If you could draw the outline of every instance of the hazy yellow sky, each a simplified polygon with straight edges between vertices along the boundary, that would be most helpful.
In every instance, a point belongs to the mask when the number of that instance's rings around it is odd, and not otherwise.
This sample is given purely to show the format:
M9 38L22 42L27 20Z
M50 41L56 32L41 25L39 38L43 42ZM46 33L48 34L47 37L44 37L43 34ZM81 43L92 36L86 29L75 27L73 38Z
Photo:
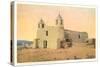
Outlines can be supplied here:
M17 39L32 40L33 40L34 34L35 29L36 31L37 25L37 24L42 17L44 21L47 25L55 25L56 21L56 19L59 13L60 13L63 18L64 22L64 28L66 29L75 30L73 31L87 32L89 36L89 38L95 38L95 34L96 28L95 29L96 22L95 15L96 17L95 12L95 8L87 8L79 7L63 6L53 6L47 5L49 6L41 5L34 5L18 4L17 7Z

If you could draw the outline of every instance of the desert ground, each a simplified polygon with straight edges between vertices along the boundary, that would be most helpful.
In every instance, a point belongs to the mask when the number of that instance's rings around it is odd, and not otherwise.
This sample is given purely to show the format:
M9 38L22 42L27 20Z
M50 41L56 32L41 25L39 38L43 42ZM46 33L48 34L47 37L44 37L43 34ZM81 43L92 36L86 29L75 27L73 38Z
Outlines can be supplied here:
M31 62L35 62L40 61L38 62L43 61L47 61L62 60L70 60L75 59L73 60L82 59L90 59L95 58L96 53L95 55L96 49L95 51L94 45L88 45L84 43L75 43L72 47L57 49L46 49L48 48L44 49L41 49L37 48L39 49L27 48L18 49L17 52L17 61L18 63Z

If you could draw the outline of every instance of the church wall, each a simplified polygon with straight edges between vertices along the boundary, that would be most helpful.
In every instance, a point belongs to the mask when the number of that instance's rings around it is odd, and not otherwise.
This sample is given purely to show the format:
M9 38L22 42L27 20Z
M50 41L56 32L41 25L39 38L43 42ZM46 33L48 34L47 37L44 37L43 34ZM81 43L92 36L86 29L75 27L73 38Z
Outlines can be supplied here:
M86 42L86 41L88 38L88 34L85 32L80 32L67 30L64 32L66 33L66 37L65 38L73 39L72 40L72 42Z
M42 29L38 29L37 32L36 40L37 39L39 39L38 43L39 41L38 45L39 43L39 48L43 48L43 41L46 40L47 40L47 48L51 48L56 49L57 47L57 39L59 38L59 34L58 33L60 32L57 27L51 26L46 26ZM48 31L48 36L46 36L46 31ZM36 44L34 39L34 46L33 46L35 49L35 44Z
M58 31L56 27L49 27L47 28L48 30L48 39L47 37L48 41L48 48L55 48L53 49L57 48L57 41L58 35Z

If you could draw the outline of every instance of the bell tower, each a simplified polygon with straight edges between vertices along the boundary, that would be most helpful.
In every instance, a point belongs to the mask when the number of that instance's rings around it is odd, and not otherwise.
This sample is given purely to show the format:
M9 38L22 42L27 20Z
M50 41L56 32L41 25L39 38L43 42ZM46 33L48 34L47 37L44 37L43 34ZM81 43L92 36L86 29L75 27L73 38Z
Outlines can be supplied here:
M40 19L39 23L38 24L38 28L42 28L40 29L44 28L44 24L45 26L43 19Z
M56 26L60 27L64 27L63 24L63 19L61 15L59 14L57 17L56 22Z
M57 44L58 48L63 44L60 43L64 41L64 30L63 19L61 15L59 14L56 19L56 23L57 31L57 39L58 37L57 42L58 46Z

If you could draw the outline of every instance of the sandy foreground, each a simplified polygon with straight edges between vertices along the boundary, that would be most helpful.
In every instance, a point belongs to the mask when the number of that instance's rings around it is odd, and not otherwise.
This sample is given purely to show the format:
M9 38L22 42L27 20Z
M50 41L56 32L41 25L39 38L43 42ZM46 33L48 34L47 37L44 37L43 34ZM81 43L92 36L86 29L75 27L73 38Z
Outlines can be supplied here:
M75 44L75 45L69 48L61 49L36 49L28 48L18 49L17 52L17 61L18 63L29 62L45 61L62 60L67 60L76 59L74 60L79 59L90 59L95 58L95 48L93 48L93 45L88 45L88 46L84 44Z

